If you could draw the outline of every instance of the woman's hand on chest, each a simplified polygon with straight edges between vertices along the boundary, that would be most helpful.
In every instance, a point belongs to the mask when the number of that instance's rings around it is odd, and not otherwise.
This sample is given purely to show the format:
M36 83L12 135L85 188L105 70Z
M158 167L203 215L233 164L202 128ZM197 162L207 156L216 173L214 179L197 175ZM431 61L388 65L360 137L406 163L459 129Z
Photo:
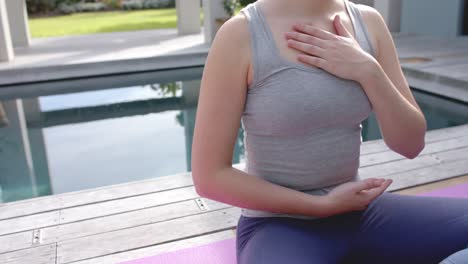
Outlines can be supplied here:
M297 56L297 60L325 70L339 77L360 82L359 81L365 71L370 70L378 63L375 58L361 48L359 44L345 27L337 15L333 22L338 34L334 34L311 25L303 24L297 24L293 26L293 31L284 33L288 43L288 47L293 48L301 52Z

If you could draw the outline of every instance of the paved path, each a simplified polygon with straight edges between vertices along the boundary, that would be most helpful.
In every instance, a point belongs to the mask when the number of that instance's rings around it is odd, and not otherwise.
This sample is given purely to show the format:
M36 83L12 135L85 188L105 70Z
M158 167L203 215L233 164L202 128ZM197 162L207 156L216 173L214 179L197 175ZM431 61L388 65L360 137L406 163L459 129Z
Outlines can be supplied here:
M107 33L77 36L33 39L31 47L14 49L17 56L13 62L5 63L0 63L0 95L11 92L2 88L15 84L114 74L118 74L195 66L203 66L209 47L204 41L203 34L178 36L176 29L165 29L163 30L149 30L129 32ZM404 72L411 87L427 91L462 101L468 102L468 37L448 38L441 38L395 33L394 37Z

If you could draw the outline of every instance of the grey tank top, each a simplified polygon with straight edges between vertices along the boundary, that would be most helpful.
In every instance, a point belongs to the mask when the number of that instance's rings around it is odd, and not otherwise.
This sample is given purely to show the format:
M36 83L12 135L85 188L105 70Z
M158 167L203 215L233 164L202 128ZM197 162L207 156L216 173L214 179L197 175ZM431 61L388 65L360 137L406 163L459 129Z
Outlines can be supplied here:
M358 170L360 162L360 146L362 142L362 122L372 113L372 106L367 96L358 82L340 78L321 69L285 59L280 54L266 19L256 2L244 7L241 11L248 20L251 41L252 57L252 64L254 71L253 81L248 89L244 111L241 118L241 124L244 131L244 142L247 173L276 184L314 195L324 195L341 183L359 180ZM368 33L358 8L354 3L344 0L354 28L356 38L362 49L375 57ZM241 208L241 215L248 217L270 217L274 216L313 219L318 217L294 214L288 214Z

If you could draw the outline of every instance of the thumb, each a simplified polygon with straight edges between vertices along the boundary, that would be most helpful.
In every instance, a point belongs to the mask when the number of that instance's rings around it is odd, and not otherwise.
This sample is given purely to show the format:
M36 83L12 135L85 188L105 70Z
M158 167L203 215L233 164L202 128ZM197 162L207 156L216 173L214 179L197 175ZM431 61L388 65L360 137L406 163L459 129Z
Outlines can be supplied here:
M338 34L338 35L346 37L352 37L351 33L349 32L343 24L339 15L336 15L334 19L334 25L336 30Z

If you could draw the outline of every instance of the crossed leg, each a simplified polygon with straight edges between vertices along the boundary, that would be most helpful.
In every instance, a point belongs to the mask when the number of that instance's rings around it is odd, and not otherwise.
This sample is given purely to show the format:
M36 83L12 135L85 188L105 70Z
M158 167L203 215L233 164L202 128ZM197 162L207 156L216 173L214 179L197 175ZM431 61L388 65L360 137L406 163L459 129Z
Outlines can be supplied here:
M432 263L436 264L456 252L468 247L468 199L459 198L429 197L395 194L386 192L371 203L362 216L361 225L351 259L357 263L375 263L376 259L380 263L407 263L416 264L421 263L428 264Z
M288 263L302 264L309 263L364 263L437 264L455 252L465 249L468 245L468 199L457 198L427 197L395 194L386 192L373 201L366 210L344 214L322 219L309 220L280 217L270 217L253 220L240 219L238 227L238 238L237 247L239 264Z
M355 212L327 218L327 219L317 219L309 220L280 217L274 217L262 218L262 220L250 220L240 219L238 227L238 239L237 243L238 259L238 264L277 264L292 263L296 264L325 263L329 264L340 263L352 248L352 241L359 227L359 213Z

